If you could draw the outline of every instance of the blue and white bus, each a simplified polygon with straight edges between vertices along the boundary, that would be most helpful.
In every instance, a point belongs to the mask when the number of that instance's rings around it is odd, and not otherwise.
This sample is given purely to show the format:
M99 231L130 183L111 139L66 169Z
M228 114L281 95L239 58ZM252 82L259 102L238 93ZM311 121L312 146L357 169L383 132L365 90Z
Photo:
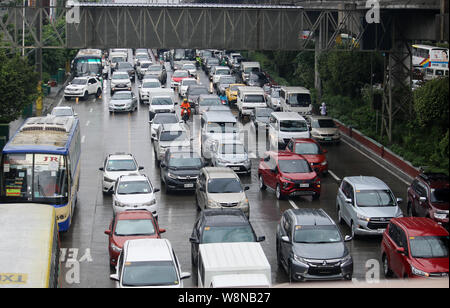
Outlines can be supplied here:
M3 149L0 170L0 203L30 203L49 204L55 207L57 221L60 231L67 231L71 224L79 186L81 148L79 119L75 117L60 117L48 116L30 118L23 124Z

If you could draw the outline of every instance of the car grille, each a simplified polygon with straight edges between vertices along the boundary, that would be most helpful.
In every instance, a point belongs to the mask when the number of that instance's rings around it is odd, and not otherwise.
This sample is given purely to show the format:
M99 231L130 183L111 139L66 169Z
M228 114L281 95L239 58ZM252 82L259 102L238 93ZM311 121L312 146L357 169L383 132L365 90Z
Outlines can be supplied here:
M333 134L319 134L323 137L332 137L335 135Z
M118 107L121 108L126 106L123 104L115 104L114 107Z
M226 207L234 207L238 205L237 201L236 203L220 203L221 206Z
M388 225L391 218L371 218L369 222L368 223L367 228L374 230L381 229L386 229Z
M155 113L170 113L170 110L161 109L159 110L155 110Z
M341 274L340 260L308 260L309 269L308 270L308 274L314 276L324 276L337 275Z

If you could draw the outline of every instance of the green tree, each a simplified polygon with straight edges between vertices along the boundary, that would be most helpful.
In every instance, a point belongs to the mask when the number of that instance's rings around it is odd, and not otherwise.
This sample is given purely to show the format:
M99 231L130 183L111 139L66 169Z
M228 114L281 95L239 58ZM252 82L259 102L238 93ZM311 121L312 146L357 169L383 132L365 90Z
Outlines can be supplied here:
M34 71L34 67L29 64L26 59L22 58L17 54L12 56L10 55L6 55L4 50L0 50L0 123L8 123L19 118L24 108L35 101L38 96L37 86L38 84L38 74Z

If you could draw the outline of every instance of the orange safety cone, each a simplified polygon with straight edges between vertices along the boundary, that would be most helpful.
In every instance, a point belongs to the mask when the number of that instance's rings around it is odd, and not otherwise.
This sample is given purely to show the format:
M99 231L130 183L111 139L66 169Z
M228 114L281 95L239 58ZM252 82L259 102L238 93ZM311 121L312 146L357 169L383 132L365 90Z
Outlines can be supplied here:
M79 102L79 97L76 97L76 104L80 103Z

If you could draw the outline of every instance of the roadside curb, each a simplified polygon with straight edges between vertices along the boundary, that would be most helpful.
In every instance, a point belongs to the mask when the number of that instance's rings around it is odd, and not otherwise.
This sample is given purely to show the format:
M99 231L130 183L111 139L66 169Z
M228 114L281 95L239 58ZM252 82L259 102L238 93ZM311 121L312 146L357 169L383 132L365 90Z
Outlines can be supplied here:
M360 132L352 127L348 127L338 120L333 119L340 131L343 141L359 150L404 181L406 183L411 183L420 172L418 168L414 167L410 162L397 155L390 150L374 140L364 135Z

